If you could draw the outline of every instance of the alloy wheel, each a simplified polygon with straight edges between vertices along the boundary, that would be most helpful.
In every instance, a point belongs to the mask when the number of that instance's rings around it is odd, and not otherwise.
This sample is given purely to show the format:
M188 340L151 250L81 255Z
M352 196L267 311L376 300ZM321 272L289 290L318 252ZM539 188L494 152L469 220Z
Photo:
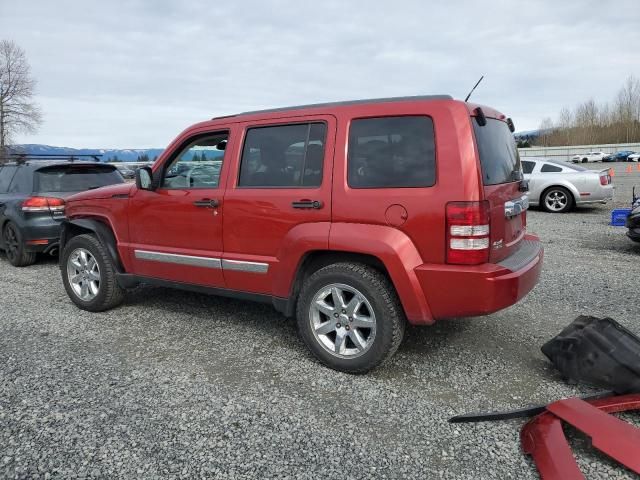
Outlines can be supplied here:
M567 205L569 200L567 196L564 192L557 190L551 190L545 197L545 203L548 208L549 209L556 212L563 210Z
M348 285L335 283L325 286L318 291L311 301L309 312L309 319L315 339L331 354L343 358L355 358L361 356L370 349L374 341L376 333L376 319L374 310L367 298L358 290Z
M101 277L99 266L94 256L87 250L83 248L79 248L74 250L68 258L67 263L67 272L69 283L76 296L82 300L87 302L92 300L99 294Z
M20 247L17 233L14 226L10 223L5 227L4 234L4 242L7 256L10 261L14 261L18 257L19 253L19 247Z

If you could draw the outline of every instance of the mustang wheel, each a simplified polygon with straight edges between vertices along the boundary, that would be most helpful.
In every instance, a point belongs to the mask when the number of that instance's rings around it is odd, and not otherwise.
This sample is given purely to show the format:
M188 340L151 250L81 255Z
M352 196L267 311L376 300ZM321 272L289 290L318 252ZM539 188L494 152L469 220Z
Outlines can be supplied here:
M544 192L542 204L545 209L546 210L553 213L564 213L570 210L573 206L573 198L570 192L566 189L562 187L551 187Z
M125 292L118 284L115 276L116 272L112 261L106 249L94 235L85 234L74 237L66 244L61 255L60 267L64 286L71 300L82 309L90 311L101 311L109 309L121 303Z
M396 351L403 337L405 322L404 314L394 288L384 275L371 267L355 263L336 263L320 269L308 278L303 287L298 301L297 316L299 330L303 339L313 354L324 364L337 370L352 373L364 373L385 361Z
M8 221L3 230L3 242L5 246L5 250L8 261L14 266L19 267L32 265L36 259L36 252L25 252L25 245L20 231L14 223Z

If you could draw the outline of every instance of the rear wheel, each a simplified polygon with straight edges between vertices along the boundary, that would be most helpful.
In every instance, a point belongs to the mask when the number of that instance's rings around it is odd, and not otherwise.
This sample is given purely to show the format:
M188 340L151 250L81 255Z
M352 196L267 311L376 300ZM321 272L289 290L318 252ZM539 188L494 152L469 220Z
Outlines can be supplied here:
M26 246L19 228L12 222L8 222L3 229L3 240L7 258L12 265L16 267L22 267L34 264L36 260L36 253L26 251Z
M583 158L582 161L582 163L587 163L588 161L588 159L587 158Z
M121 303L124 297L124 291L118 284L116 280L116 271L112 261L106 249L96 237L90 234L85 234L74 237L66 244L61 256L60 268L64 286L70 299L81 309L96 312L110 309Z
M364 373L376 367L392 356L400 344L404 334L405 324L404 313L394 288L386 276L369 266L356 263L338 263L324 267L313 274L304 282L297 306L297 321L301 336L312 353L324 364L331 368L348 373Z
M554 213L564 213L570 211L574 203L573 197L567 189L563 187L551 187L542 194L542 201L541 203L546 211Z

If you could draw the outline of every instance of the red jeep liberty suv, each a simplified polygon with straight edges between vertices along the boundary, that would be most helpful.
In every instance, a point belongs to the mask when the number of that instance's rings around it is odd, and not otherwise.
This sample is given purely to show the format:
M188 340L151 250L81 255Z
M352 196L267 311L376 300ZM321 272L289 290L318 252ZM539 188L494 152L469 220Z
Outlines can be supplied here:
M138 169L135 184L104 187L69 197L61 235L60 267L66 292L79 308L98 312L119 305L126 289L141 282L267 302L288 317L296 317L301 336L316 358L333 369L357 373L368 371L394 354L402 339L406 321L423 326L441 319L489 314L518 302L536 285L542 266L543 251L538 238L526 233L527 198L511 120L491 108L458 101L448 96L423 96L320 104L252 112L200 122L181 133L152 166Z

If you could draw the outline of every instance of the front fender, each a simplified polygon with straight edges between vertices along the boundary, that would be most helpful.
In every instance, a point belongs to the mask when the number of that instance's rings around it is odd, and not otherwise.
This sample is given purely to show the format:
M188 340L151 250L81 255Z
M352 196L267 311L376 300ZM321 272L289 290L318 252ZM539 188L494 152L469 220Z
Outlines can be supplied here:
M59 251L62 252L67 241L68 234L76 227L82 230L92 232L107 250L111 258L118 273L125 273L117 248L117 240L111 228L103 222L99 220L91 218L82 218L78 219L66 219L62 222ZM60 261L62 261L62 255L60 255Z
M395 287L408 319L413 324L434 324L433 316L415 271L415 268L423 264L423 260L412 241L406 234L396 228L380 225L371 225L348 223L334 223L331 227L329 239L329 249L335 251L342 251L372 255L378 258L384 265Z

